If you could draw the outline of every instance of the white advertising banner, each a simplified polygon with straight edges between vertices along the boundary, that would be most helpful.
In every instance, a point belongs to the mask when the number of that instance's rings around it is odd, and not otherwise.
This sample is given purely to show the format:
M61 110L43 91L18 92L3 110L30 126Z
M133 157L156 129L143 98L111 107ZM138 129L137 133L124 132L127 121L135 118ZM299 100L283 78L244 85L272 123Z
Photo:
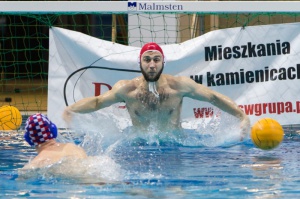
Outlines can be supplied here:
M232 28L213 31L191 40L179 44L161 45L167 59L164 73L179 76L187 76L199 83L228 96L233 99L250 118L252 123L261 118L270 117L279 121L282 125L291 124L299 124L300 104L300 46L300 23L295 23L287 24L256 26L241 28ZM60 28L52 27L50 31L49 69L48 90L48 115L59 128L67 127L62 118L62 114L65 107L83 98L102 94L112 87L120 79L131 79L141 75L137 61L140 47L127 46L102 40L77 32ZM182 121L202 122L204 118L210 118L222 113L210 104L184 98L182 113ZM127 117L125 104L118 104L114 107L118 115Z

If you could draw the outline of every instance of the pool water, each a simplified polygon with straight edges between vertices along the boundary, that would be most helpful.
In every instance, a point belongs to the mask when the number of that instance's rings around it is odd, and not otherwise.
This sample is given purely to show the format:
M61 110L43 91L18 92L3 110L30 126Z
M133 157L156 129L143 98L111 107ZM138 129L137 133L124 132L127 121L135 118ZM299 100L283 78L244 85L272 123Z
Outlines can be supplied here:
M299 145L300 135L285 135L284 141L275 149L267 151L256 148L249 138L243 142L238 142L230 145L212 146L195 145L195 146L179 144L175 142L146 142L134 140L130 142L116 143L112 149L107 150L99 149L101 155L91 154L92 149L87 147L87 143L79 142L88 152L92 157L85 164L85 168L92 170L91 175L95 177L94 181L81 181L46 175L46 171L40 172L37 177L26 179L19 179L18 170L36 154L34 149L29 147L23 140L22 133L18 132L0 132L0 198L26 198L30 197L45 198L173 198L300 198L300 149ZM110 182L104 184L102 180L97 181L100 174L106 178L112 178ZM110 161L106 160L109 155Z

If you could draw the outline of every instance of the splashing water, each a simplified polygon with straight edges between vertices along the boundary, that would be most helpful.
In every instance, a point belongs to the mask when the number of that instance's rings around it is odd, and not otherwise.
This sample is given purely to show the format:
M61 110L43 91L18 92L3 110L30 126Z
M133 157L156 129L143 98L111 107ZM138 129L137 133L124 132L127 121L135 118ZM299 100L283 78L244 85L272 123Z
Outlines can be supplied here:
M147 132L140 132L133 128L128 115L116 115L116 109L110 109L105 111L100 111L90 114L78 115L75 118L73 125L76 136L82 137L81 146L86 150L88 154L93 155L103 154L107 149L111 150L112 147L122 143L132 144L136 143L148 145L159 145L168 143L172 145L190 146L201 147L201 146L210 147L224 146L233 145L239 143L240 137L239 120L225 113L222 113L222 117L218 117L210 119L199 119L196 121L183 121L183 129L177 131L167 132L158 132L154 125L149 127Z
M88 169L81 172L88 179L93 176L99 176L98 179L106 179L110 181L115 181L120 180L125 172L121 168L127 163L131 166L131 162L138 161L135 159L146 159L138 157L142 154L135 151L143 150L143 146L151 146L155 147L159 150L159 146L176 146L208 147L231 146L239 143L240 135L239 125L238 120L223 113L222 117L213 118L209 120L202 119L197 121L188 121L183 124L184 129L172 132L160 132L156 130L155 125L150 127L147 132L143 132L137 131L133 128L128 115L119 115L113 107L104 111L103 110L88 114L76 114L72 126L73 126L72 139L77 138L80 146L84 148L87 153L90 157L81 166ZM135 175L148 177L150 176L160 178L161 173L152 173L151 169L132 174ZM147 162L138 162L135 164L154 164ZM105 175L100 171L105 171ZM131 175L127 172L126 176ZM151 158L145 158L151 161Z
M119 182L123 179L122 174L123 173L121 167L117 164L108 156L102 155L98 156L91 156L87 158L83 159L66 158L62 159L58 162L47 166L42 168L38 168L25 170L20 169L18 170L19 176L19 180L24 179L39 179L49 181L49 180L54 181L54 180L59 181L59 180L68 181L73 181L77 183L108 183Z

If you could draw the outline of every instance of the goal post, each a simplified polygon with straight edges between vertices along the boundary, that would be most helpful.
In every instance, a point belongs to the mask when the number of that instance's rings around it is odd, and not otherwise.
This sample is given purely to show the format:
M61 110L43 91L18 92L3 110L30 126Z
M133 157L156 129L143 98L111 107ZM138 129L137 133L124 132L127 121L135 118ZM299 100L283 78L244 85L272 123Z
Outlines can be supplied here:
M267 12L274 12L278 13L287 12L298 12L299 10L300 2L296 1L253 1L255 2L247 1L83 1L18 1L0 1L0 12L21 13L47 14L52 13L112 13L128 13L130 12L143 13L147 12L152 13L171 13L175 12L180 13L211 13L230 12L234 13Z
M49 71L49 28L57 27L82 33L92 37L115 43L138 48L147 42L153 41L163 45L179 44L214 31L233 28L242 28L253 26L295 23L300 22L299 2L279 1L0 1L0 50L1 82L0 106L9 104L17 107L25 116L33 112L48 112ZM277 43L282 44L283 40ZM273 43L276 45L276 39Z

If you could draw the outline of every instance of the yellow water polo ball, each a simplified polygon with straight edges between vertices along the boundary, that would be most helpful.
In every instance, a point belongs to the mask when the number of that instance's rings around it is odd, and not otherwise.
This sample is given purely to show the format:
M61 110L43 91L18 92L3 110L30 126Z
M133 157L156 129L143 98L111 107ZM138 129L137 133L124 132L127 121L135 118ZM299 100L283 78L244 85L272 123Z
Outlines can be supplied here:
M22 123L22 116L20 112L17 108L13 106L6 105L1 107L0 108L0 130L15 130L19 129Z
M268 118L264 118L259 120L255 123L254 124L251 129L251 138L253 143L259 148L265 150L270 150L276 148L282 141L284 137L284 131L282 127L279 122L278 122L274 119Z

